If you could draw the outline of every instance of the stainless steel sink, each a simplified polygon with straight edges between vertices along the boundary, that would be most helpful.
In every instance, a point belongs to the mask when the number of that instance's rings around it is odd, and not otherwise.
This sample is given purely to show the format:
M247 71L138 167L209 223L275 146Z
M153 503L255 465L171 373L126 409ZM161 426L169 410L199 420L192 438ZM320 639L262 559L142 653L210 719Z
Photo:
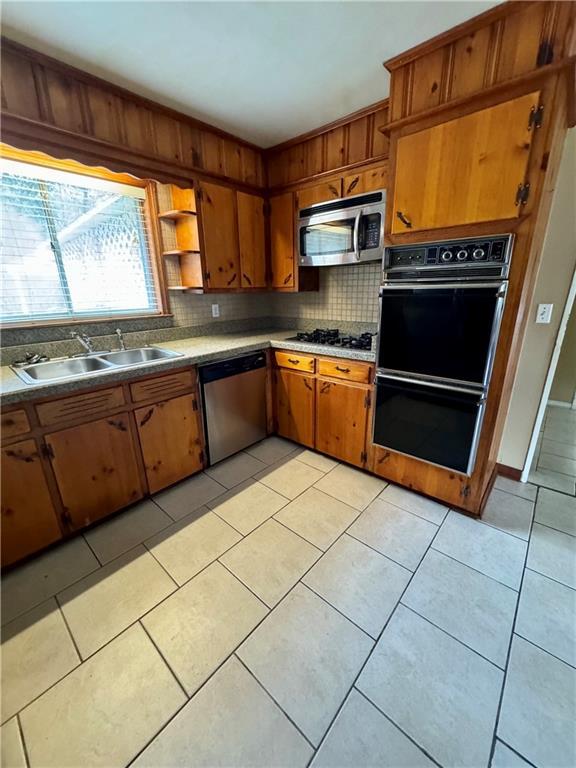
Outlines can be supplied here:
M96 357L87 356L87 357L65 359L34 364L12 369L27 383L36 383L42 381L55 380L83 375L98 371L111 369L112 365L106 361Z
M127 350L121 350L99 355L100 358L119 366L130 365L181 356L180 354L169 350L158 348L149 347L145 348L138 348Z
M28 384L36 384L41 382L56 381L79 377L101 371L110 371L116 369L137 367L144 364L176 357L182 357L181 353L153 347L126 350L82 356L20 366L10 366L20 378Z

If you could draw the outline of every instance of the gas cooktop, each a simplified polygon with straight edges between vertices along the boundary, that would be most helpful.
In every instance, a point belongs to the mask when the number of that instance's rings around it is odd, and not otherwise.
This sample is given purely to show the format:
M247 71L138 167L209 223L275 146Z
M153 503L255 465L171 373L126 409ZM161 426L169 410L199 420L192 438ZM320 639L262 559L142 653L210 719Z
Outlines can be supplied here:
M353 335L342 335L338 329L315 329L314 331L308 332L300 332L295 336L286 340L300 341L308 343L340 347L342 348L362 350L371 350L372 338L374 334L367 332L357 336Z

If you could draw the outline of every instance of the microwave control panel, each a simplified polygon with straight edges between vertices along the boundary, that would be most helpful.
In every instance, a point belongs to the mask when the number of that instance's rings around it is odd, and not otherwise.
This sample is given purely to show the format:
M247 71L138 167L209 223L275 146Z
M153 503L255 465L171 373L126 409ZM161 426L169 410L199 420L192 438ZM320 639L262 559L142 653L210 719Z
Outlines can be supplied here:
M378 248L380 244L380 238L382 217L380 213L366 214L362 218L361 250L365 250Z

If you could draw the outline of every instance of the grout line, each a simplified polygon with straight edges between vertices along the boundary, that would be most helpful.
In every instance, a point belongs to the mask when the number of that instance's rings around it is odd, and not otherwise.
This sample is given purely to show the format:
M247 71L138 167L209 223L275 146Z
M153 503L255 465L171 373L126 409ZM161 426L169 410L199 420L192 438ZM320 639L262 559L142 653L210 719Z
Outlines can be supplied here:
M514 634L538 649L562 663L576 670L576 665L566 661L558 656L547 649L538 644L531 639L525 636L520 633L515 631Z
M536 570L536 569L525 565L525 570L527 570L537 574L557 584L573 591L576 591L576 587L573 587L549 575Z
M502 673L504 672L504 668L466 643L465 641L452 634L447 630L437 624L427 617L417 611L409 605L405 603L401 600L399 604L442 632L446 634L454 640L458 642L483 660L489 663Z
M376 704L370 699L358 688L354 687L353 690L357 692L360 696L372 706L394 726L398 730L419 750L432 762L440 768L443 768L441 764L429 753L421 746L399 725Z
M25 760L25 765L29 768L30 764L30 759L22 725L19 712L15 717L21 741L23 751Z
M538 525L574 538L576 538L576 533L573 534L561 529L543 522L535 519L534 522Z
M94 549L93 548L87 538L85 533L81 533L81 537L84 541L100 565L101 568L102 567L106 564L101 561L101 560Z
M329 600L304 581L300 580L301 585L311 592L339 614L345 619L352 624L372 641L376 642L376 637L371 634L329 601Z
M520 753L514 748L509 745L508 743L498 736L496 740L501 742L503 744L516 755L522 760L528 764L526 765L532 766L532 768L539 768L537 766Z
M273 695L269 692L236 652L232 654L250 675L264 692L277 706L311 747L313 751L312 758L315 755L316 748L309 738L297 724L283 708Z
M219 558L216 562L220 565L236 580L256 598L267 610L267 616L275 606L271 606L248 585L236 574L224 563L222 563Z
M173 576L169 572L162 563L156 556L152 550L147 547L143 543L137 546L143 546L145 551L144 554L147 552L166 574L170 579L176 588L169 594L172 594L180 588L180 586Z
M508 671L519 606L526 567L530 546L530 541L534 524L534 517L531 523L528 544L526 548L522 570L521 579L518 591L518 599L516 603L509 642L506 656L506 660L504 668L504 676L502 682L499 700L494 723L492 743L492 747L490 752L489 765L491 765L495 748L502 707L507 680ZM535 505L537 504L539 492L539 486L537 486Z
M520 590L520 584L517 589L503 582L498 579L483 572L474 567L467 564L453 556L448 554L441 550L436 548L437 547L432 547L433 550L467 567L496 582L501 585L506 587L519 594ZM529 548L529 540L527 543L525 540L526 548L526 556Z
M80 662L74 669L75 669L83 663L83 658L68 622L57 594L53 597L58 607L59 612L65 625L77 654ZM71 669L66 676L72 671Z
M346 530L347 535L376 553L385 558L391 562L407 571L412 575L414 574L417 568L413 570L406 565L393 558L389 555L382 552L358 537Z
M167 667L184 694L186 700L183 706L190 700L190 696L187 692L171 665L168 661L160 648L154 640L151 634L140 619L135 623L139 624L145 634L148 638Z

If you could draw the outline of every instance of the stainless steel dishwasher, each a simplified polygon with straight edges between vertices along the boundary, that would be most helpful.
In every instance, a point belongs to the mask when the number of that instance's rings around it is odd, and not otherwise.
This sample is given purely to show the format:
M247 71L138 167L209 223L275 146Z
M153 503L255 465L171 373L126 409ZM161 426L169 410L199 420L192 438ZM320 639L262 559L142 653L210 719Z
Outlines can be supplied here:
M199 369L204 408L204 418L207 442L209 464L213 464L266 437L267 432L266 405L266 355L261 352L203 366Z

